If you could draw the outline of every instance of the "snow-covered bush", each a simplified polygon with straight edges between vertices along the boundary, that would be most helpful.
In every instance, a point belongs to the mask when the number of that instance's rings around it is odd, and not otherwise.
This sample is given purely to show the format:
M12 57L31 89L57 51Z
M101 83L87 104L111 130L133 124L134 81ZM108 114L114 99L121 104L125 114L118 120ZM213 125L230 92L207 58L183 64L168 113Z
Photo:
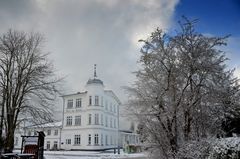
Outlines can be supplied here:
M185 144L179 149L177 157L180 159L204 159L208 157L211 150L211 139L209 140L195 141L189 142Z
M232 137L230 138L212 139L208 139L199 141L195 141L189 142L185 144L179 149L177 157L180 159L240 159L240 138L238 137Z
M233 137L229 138L225 138L214 140L216 141L212 143L212 151L211 151L209 156L208 159L240 159L240 138L238 137Z

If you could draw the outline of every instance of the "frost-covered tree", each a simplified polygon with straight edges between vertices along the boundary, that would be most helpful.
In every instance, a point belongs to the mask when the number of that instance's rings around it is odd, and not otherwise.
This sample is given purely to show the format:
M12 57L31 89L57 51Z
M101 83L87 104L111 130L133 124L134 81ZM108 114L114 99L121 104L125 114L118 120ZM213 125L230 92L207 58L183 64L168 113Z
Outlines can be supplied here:
M14 142L14 132L21 119L28 117L33 119L32 121L36 123L40 123L52 121L53 101L58 91L57 87L60 80L55 75L52 63L48 59L48 55L42 51L43 38L40 34L34 33L29 33L10 30L8 32L0 36L0 82L1 116L0 128L1 132L0 137L2 137L2 130L4 127L6 136L4 143L2 140L0 146L4 146L5 152L10 152L13 150Z
M207 137L221 132L221 121L223 121L227 94L231 99L232 95L227 88L232 89L238 89L237 84L237 79L233 78L232 71L226 70L226 58L223 51L219 50L219 46L226 45L226 37L212 37L206 36L195 31L194 25L197 21L190 21L184 17L183 22L179 22L181 30L175 35L169 35L158 29L154 31L147 40L139 40L144 43L141 51L142 55L139 61L141 65L141 69L136 72L137 81L131 88L127 88L129 92L129 110L132 111L143 127L141 127L141 134L144 134L146 144L153 154L152 158L176 158L179 148L186 143L192 141L197 141ZM235 104L227 105L235 108Z

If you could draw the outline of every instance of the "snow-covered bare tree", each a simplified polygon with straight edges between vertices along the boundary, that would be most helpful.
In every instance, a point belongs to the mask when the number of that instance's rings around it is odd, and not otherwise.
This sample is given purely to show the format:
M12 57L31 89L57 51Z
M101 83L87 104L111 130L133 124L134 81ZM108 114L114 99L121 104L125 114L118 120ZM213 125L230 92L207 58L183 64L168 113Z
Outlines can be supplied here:
M58 86L60 79L55 76L52 63L48 60L48 56L42 51L43 37L37 33L30 33L30 34L23 32L10 30L0 37L0 79L1 101L1 107L3 114L1 125L1 130L4 126L6 137L4 147L5 151L12 151L14 144L14 136L15 128L23 118L34 119L31 121L40 123L48 121L52 121L52 102L56 96L58 91Z
M219 47L226 44L226 37L209 37L196 32L195 27L196 21L191 21L183 17L183 21L179 22L181 30L175 35L168 35L158 29L152 33L150 37L146 40L139 40L144 43L141 51L142 55L139 61L141 65L141 69L136 72L137 80L132 87L128 88L129 94L129 105L128 109L132 112L142 125L141 130L149 150L153 153L152 158L176 158L179 148L183 145L191 141L197 141L210 136L220 133L221 124L224 114L224 105L226 94L230 97L232 94L228 92L228 88L240 89L237 86L237 79L233 78L232 71L226 70L226 58L223 51L219 50ZM231 107L237 106L232 104Z

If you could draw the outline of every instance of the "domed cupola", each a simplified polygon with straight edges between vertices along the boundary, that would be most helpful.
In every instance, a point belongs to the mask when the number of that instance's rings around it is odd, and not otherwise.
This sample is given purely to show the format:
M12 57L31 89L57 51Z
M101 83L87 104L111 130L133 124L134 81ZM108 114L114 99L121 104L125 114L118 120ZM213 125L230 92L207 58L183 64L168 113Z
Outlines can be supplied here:
M97 78L96 69L96 63L94 66L94 78L93 79L89 79L87 82L87 85L94 84L98 84L103 85L103 81Z

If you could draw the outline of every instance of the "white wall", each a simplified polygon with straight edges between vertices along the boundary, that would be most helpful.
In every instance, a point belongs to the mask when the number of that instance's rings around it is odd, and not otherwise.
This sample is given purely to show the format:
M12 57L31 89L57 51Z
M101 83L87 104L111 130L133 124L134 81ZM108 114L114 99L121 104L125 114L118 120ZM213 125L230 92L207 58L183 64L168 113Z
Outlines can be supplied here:
M72 95L68 95L63 97L64 104L63 123L62 140L64 149L104 149L116 147L117 141L118 119L117 106L118 108L119 102L108 92L104 91L103 85L99 84L91 84L86 86L86 93L81 93ZM94 135L98 133L99 139L99 143L103 142L104 143L97 146L93 144L88 145L88 135L91 133L92 143L94 143ZM74 135L79 135L77 134L81 135L81 145L74 145ZM81 115L81 126L75 126L75 116L79 116L77 115ZM82 108L76 108L76 103L75 103L78 98L82 98ZM72 116L72 126L66 126L67 120L67 116ZM73 108L67 108L67 103L69 99L73 99ZM95 114L99 114L99 123L97 126L95 123ZM99 100L99 105L95 105L95 96L98 96ZM89 105L89 96L93 97L92 98L92 105ZM71 139L71 144L66 144L66 139ZM108 137L108 145L105 144L106 134ZM91 114L91 125L89 125L89 114ZM103 124L102 126L101 115L103 115ZM110 143L112 137L112 145ZM107 126L106 123L106 117L107 119ZM110 125L112 120L112 126ZM115 119L115 124L113 123ZM100 138L103 137L103 139Z

